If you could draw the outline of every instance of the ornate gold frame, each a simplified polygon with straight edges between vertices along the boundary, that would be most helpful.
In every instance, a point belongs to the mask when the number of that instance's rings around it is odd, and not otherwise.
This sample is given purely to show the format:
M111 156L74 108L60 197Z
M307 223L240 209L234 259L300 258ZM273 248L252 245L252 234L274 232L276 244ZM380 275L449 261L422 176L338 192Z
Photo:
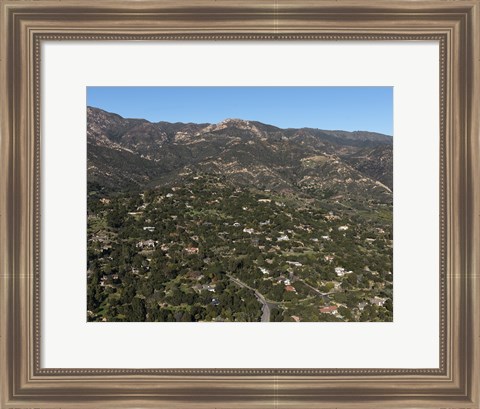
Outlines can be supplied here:
M86 0L32 0L18 1L0 0L1 57L0 234L0 404L0 408L196 407L200 408L277 407L361 408L382 407L479 408L480 334L479 317L479 278L480 255L478 251L480 227L479 167L480 107L480 0L392 1L364 0L237 1L219 0L150 1L136 0L94 2ZM436 369L132 369L43 369L40 365L40 104L40 42L47 40L73 41L78 40L241 40L434 40L440 43L441 195L440 240L440 367Z

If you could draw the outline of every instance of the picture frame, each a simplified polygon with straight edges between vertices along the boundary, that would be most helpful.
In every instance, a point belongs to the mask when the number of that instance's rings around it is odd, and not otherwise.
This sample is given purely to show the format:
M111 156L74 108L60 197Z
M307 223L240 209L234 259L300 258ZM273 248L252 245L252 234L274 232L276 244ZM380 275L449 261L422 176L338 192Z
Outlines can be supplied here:
M92 2L85 0L50 1L15 1L1 0L1 94L0 229L1 290L0 297L0 408L147 408L151 407L234 408L243 407L356 408L470 408L479 407L480 333L479 310L480 222L479 152L480 4L479 0L395 1L356 0L336 1L238 1L218 0ZM40 299L39 295L41 268L40 182L41 164L40 136L41 130L40 45L47 40L69 41L202 40L224 41L369 40L437 41L440 45L440 134L441 138L440 195L440 364L438 369L353 368L349 369L267 368L238 369L232 368L206 369L108 369L42 368L40 364L41 340Z

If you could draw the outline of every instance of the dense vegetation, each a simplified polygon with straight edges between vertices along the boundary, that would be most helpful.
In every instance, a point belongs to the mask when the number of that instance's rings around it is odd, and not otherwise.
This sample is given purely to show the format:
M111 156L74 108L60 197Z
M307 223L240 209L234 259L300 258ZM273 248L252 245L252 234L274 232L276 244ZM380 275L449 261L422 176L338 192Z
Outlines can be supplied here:
M392 321L392 204L366 198L345 204L332 199L332 194L326 190L276 191L263 187L240 186L219 175L194 172L182 178L181 183L172 183L156 188L110 190L97 183L89 183L88 191L88 320L93 321L330 321Z

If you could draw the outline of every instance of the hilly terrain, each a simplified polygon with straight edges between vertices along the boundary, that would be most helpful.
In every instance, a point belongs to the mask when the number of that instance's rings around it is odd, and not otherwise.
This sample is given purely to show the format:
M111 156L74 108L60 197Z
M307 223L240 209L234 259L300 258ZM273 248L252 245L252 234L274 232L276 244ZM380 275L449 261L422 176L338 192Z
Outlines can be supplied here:
M154 123L138 119L127 119L89 106L87 113L88 157L88 180L112 189L165 185L195 173L206 173L223 175L236 184L257 186L269 189L284 189L294 192L316 190L328 194L333 192L341 198L350 195L362 196L366 192L382 201L388 201L393 189L392 140L390 136L367 132L326 131L315 129L283 129L253 121L227 119L217 124Z
M393 140L391 136L371 132L311 129L284 129L254 121L228 118L217 124L152 122L142 119L128 119L97 108L87 107L88 195L88 320L94 321L392 321L392 258Z

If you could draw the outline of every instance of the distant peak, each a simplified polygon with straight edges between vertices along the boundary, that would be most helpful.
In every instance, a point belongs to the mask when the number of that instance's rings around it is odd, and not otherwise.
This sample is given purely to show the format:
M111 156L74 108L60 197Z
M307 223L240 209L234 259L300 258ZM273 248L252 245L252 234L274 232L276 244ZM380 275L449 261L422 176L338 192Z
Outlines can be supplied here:
M226 118L218 123L217 125L226 125L249 124L250 122L251 121L241 119L239 118Z
M258 128L254 122L237 118L227 118L217 123L208 126L201 132L206 133L220 131L229 128L234 128L249 131L259 136L263 134Z

